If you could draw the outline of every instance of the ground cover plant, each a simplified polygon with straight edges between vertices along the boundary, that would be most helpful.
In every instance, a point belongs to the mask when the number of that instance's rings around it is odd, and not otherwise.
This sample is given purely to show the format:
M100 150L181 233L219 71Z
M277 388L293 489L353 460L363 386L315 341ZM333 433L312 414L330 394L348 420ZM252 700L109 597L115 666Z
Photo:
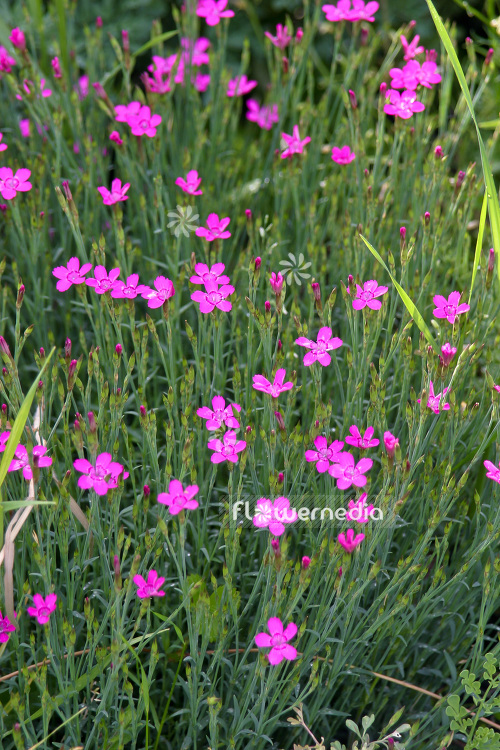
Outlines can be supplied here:
M492 171L499 124L474 127L497 77L494 48L469 39L457 58L454 31L440 21L438 5L427 4L443 44L426 50L411 19L397 30L378 22L378 2L309 3L271 29L261 27L253 4L190 0L174 10L175 32L154 23L149 41L105 35L100 18L82 34L76 6L30 3L22 17L0 25L0 93L3 102L0 143L1 328L0 430L0 735L3 748L336 748L500 748L499 611L500 359L498 355L500 215ZM237 67L230 61L231 23L246 13L249 31ZM251 43L264 49L266 70L252 76Z

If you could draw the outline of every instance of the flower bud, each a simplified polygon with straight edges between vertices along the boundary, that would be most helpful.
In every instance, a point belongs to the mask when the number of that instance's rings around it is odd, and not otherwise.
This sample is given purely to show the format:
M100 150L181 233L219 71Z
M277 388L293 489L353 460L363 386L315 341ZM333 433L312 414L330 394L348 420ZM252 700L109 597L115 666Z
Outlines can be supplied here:
M96 19L96 28L101 28L103 24L102 18L99 15Z
M245 212L246 218L249 223L252 221L252 213L251 209L246 209Z
M384 96L385 96L387 89L387 83L383 82L380 85L379 90L381 95Z
M16 303L16 309L20 309L22 305L25 291L25 287L24 284L21 284L18 289L18 293Z
M360 39L360 43L362 47L366 47L368 38L369 33L368 29L364 26L361 30Z
M301 561L302 567L304 570L308 568L310 564L311 560L310 557L306 556L303 556Z
M303 29L300 27L299 27L296 32L296 42L298 45L301 41L303 37Z
M495 261L495 252L494 248L490 248L489 252L488 265L488 271L493 273Z
M289 69L289 61L287 57L285 56L284 55L282 59L283 73L286 74L287 74Z
M149 496L151 491L149 485L145 484L143 487L143 492L144 496L148 497Z
M355 92L353 90L349 89L348 94L349 92L349 97L351 106L353 110L356 110L358 106L357 99Z
M89 432L94 435L97 431L97 424L93 412L88 412Z
M53 74L56 79L62 78L62 72L61 70L59 58L56 56L51 60L51 64L53 69Z
M439 145L438 144L435 148L434 152L436 160L437 159L442 159L443 157L443 150L441 146Z
M383 436L385 449L389 458L393 458L395 453L396 447L399 443L399 441L390 431L385 431Z
M65 339L64 354L66 361L69 361L71 358L72 347L72 343L70 338Z
M282 472L281 471L278 475L278 482L279 484L283 484L284 480L284 473Z
M23 31L17 27L14 27L10 35L9 39L14 46L22 52L26 51L26 43L25 36Z
M430 222L430 214L427 210L424 215L424 221L426 226L428 226Z
M486 55L484 63L484 66L487 67L489 66L494 55L494 49L490 47Z

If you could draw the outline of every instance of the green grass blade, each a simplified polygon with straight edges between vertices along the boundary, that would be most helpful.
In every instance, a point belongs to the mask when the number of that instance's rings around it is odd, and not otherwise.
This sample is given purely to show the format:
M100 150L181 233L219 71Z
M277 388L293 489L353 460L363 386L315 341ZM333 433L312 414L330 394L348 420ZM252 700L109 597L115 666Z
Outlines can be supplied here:
M487 208L487 194L485 191L481 212L477 238L471 282L468 303L470 304L474 284L479 264L481 257L482 245L486 220Z

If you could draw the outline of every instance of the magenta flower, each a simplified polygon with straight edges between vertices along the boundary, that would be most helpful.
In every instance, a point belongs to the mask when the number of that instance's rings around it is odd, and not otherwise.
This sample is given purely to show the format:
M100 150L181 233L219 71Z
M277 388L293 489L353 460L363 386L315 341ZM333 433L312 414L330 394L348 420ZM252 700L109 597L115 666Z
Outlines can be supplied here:
M199 0L198 7L196 11L197 15L205 19L207 25L212 26L218 25L222 18L229 18L234 16L234 12L231 10L225 10L228 0Z
M228 82L227 95L228 97L241 96L247 94L257 86L257 81L249 80L246 75L242 75L234 79L232 79Z
M8 52L4 47L0 45L0 72L10 73L12 69L11 65L12 66L16 64L16 60L10 56Z
M19 126L22 138L29 138L30 134L30 120L28 119L21 119L19 122Z
M40 79L40 93L43 98L51 97L52 91L45 87L45 79ZM31 81L25 79L22 84L22 87L27 95L30 95L33 88L35 88L35 84ZM21 100L23 98L21 94L16 94L16 99ZM39 95L36 96L39 98Z
M101 453L96 460L95 466L85 459L76 459L73 463L75 470L84 474L78 480L78 486L83 489L93 489L99 495L106 495L109 489L113 489L118 487L118 481L121 474L123 479L128 478L129 473L124 470L124 466L117 462L113 462L111 454L107 453Z
M141 103L137 101L133 101L127 105L119 105L115 106L115 120L118 122L123 122L128 123L130 117L134 117L138 115L142 107Z
M326 20L332 22L347 21L354 22L364 20L370 22L374 22L374 13L378 10L379 6L378 2L370 1L365 5L364 0L353 0L351 10L351 0L339 0L336 6L332 4L323 5L322 8L326 15Z
M236 409L237 413L241 411L241 406L236 403L225 405L225 399L221 396L215 396L212 400L212 409L206 406L197 409L197 415L207 420L206 427L209 431L218 430L224 425L231 429L238 429L240 424L234 415L232 409Z
M270 283L271 287L275 293L277 295L281 294L283 287L284 278L279 271L277 275L273 271L270 278Z
M391 85L392 89L404 89L415 90L418 85L418 72L420 69L419 61L411 60L401 69L397 67L390 69L389 73L391 77Z
M151 109L147 106L142 106L136 114L128 114L128 118L127 122L131 129L132 134L136 136L141 136L145 135L151 138L156 135L158 125L162 122L162 117L157 114L151 114Z
M357 546L361 544L365 537L365 535L361 533L355 535L354 529L348 529L346 533L340 533L338 536L338 542L347 552L352 553Z
M459 291L454 291L449 295L448 299L441 295L437 295L433 297L433 301L436 306L433 313L436 318L442 319L446 319L452 324L454 324L458 315L462 314L470 310L470 306L466 303L459 304L461 295Z
M352 152L349 146L346 145L340 148L338 147L332 147L332 160L341 165L346 165L352 162L356 158L354 152Z
M329 446L326 437L321 436L317 436L314 441L314 444L317 450L306 450L305 457L307 462L316 462L316 468L319 473L327 472L331 463L336 463L341 455L344 444L342 441L333 441Z
M137 595L140 599L148 599L154 597L160 597L165 596L165 592L161 590L161 586L165 583L165 577L159 577L156 570L153 569L148 572L147 581L140 574L134 575L133 582L138 586Z
M422 53L426 50L423 46L419 46L418 43L420 39L420 35L416 35L412 41L408 42L405 36L402 34L400 38L401 43L403 47L404 53L404 60L409 61L417 55Z
M287 643L296 636L298 630L295 624L290 622L284 630L282 621L278 617L273 617L268 620L267 626L270 634L263 632L258 633L255 639L256 645L260 648L269 648L271 649L267 655L271 665L278 665L284 660L293 660L297 658L297 652L295 648Z
M55 57L51 59L51 66L52 64L54 78L58 79L62 78L62 70L61 70L59 58L56 55Z
M485 460L483 463L487 470L486 477L491 479L496 482L500 484L500 468L494 465L491 461Z
M281 155L282 159L290 157L296 154L302 154L304 146L311 141L311 137L307 137L302 140L300 139L299 128L296 124L293 128L293 136L285 133L281 133L282 139L286 142L287 146Z
M270 395L274 398L278 398L280 394L293 388L293 384L291 381L285 382L284 381L286 374L286 369L278 369L274 377L274 382L272 383L263 376L261 375L253 375L253 389L264 392Z
M36 618L38 623L42 625L47 624L49 621L51 613L55 611L57 606L57 595L53 593L48 594L45 599L38 593L33 596L34 607L27 607L27 611L29 615Z
M112 131L109 137L111 141L115 142L118 146L119 146L123 145L123 141L118 131Z
M118 202L128 200L126 193L130 187L130 183L126 183L122 186L121 180L116 178L112 181L111 192L106 187L102 186L98 187L97 189L100 193L103 199L103 205L112 205Z
M78 94L79 100L83 100L88 96L89 88L89 77L86 75L82 75L78 80L78 84L75 88Z
M316 342L303 337L300 337L294 341L298 345L311 350L305 354L303 361L305 366L309 366L317 361L323 366L328 366L331 362L331 357L328 352L336 349L343 345L343 341L337 337L332 337L332 330L328 327L322 327L318 333Z
M85 283L85 276L92 268L92 263L84 263L80 269L80 262L78 258L72 256L67 263L67 267L59 266L53 269L52 274L59 280L56 285L57 290L61 292L67 291L73 284L77 285Z
M29 481L33 479L33 473L30 465L28 452L25 446L21 445L18 445L14 454L16 458L12 460L8 470L10 472L22 469L23 476L26 481ZM33 463L35 467L44 468L51 466L53 462L52 458L45 456L47 448L43 446L35 446L33 449Z
M363 458L356 464L355 460L352 454L345 452L339 455L337 461L329 467L328 471L330 475L336 479L338 488L343 490L347 489L353 485L357 487L363 487L367 482L367 478L363 475L373 466L373 461L367 458Z
M386 96L390 102L384 105L384 113L405 119L409 119L415 112L421 112L425 110L425 105L417 100L416 92L411 90L406 90L401 93L393 89L387 89Z
M4 452L5 450L7 441L10 435L10 431L5 431L0 434L0 453Z
M395 450L399 443L399 439L395 436L389 431L385 431L383 436L385 449L389 458L393 458L395 454Z
M220 219L218 215L214 213L208 215L206 223L206 227L198 227L195 232L197 236L205 238L208 242L218 239L228 239L231 235L231 233L225 229L230 224L230 218L227 217Z
M360 310L367 306L373 310L379 310L382 305L381 301L375 298L382 296L388 291L388 287L384 286L378 286L377 280L369 280L363 284L363 287L356 283L356 296L352 302L353 309Z
M224 285L230 283L230 278L226 275L222 275L225 269L225 265L222 263L216 263L209 268L205 263L195 263L195 269L196 275L190 276L190 282L194 284L203 284L208 289L217 289L219 284Z
M268 31L264 32L266 37L270 39L273 45L281 50L284 50L292 40L292 36L288 32L286 26L281 24L277 24L276 29L276 36L274 36Z
M190 485L184 488L180 480L172 479L169 484L168 493L160 493L156 500L161 504L168 506L171 515L177 515L183 510L193 510L199 507L198 501L193 499L200 489L197 485Z
M156 290L148 289L142 293L142 297L148 300L148 308L157 308L162 306L167 300L175 295L175 291L173 283L171 280L161 275L156 278L153 283Z
M363 436L356 425L352 425L349 429L350 435L346 436L345 441L348 444L359 448L365 450L369 448L378 446L380 441L377 439L372 439L374 432L374 427L368 426Z
M238 460L238 453L242 451L246 448L246 441L237 439L236 433L233 431L227 431L223 436L222 440L218 439L213 439L208 442L208 449L214 451L211 457L212 463L220 463L227 460L232 463L236 463Z
M117 280L111 292L111 296L116 299L124 298L127 299L133 299L138 296L152 291L150 287L143 284L139 284L139 274L132 274L127 277L126 282L119 280Z
M10 637L10 633L15 632L16 628L14 624L10 620L7 616L3 617L0 610L0 643L7 643Z
M31 170L24 168L18 169L14 176L12 169L9 167L0 167L0 193L5 200L10 200L14 198L18 192L26 192L32 190L32 185L29 181Z
M286 524L295 522L298 518L298 514L294 509L290 509L290 501L284 497L279 497L273 502L266 498L261 498L257 501L256 508L256 514L253 518L253 523L255 527L262 528L268 527L270 533L274 536L280 536L284 533Z
M374 504L367 505L366 503L367 493L363 493L356 502L350 501L348 505L349 510L346 514L346 518L351 521L355 521L359 523L366 523L371 518L371 514L374 509Z
M455 356L457 351L456 347L451 346L448 342L441 347L442 357L442 361L444 366L448 366Z
M434 85L441 82L442 78L440 74L437 71L437 64L432 61L426 61L421 65L417 75L418 83L426 88L430 88Z
M7 144L1 142L3 139L3 135L4 134L0 133L0 152L7 150L8 147Z
M427 403L427 407L431 409L435 414L439 414L440 410L450 410L450 403L442 403L440 408L440 403L441 399L445 396L449 389L445 388L442 393L435 394L434 389L433 383L434 382L430 381L429 386L429 393ZM417 402L420 403L422 399L417 399Z
M86 285L93 288L97 294L102 294L113 289L116 285L116 281L120 273L120 268L114 268L108 273L103 265L97 265L94 270L94 278L89 278L85 279Z
M12 29L9 39L13 45L15 47L22 51L26 50L26 45L25 34L20 28L16 27Z
M200 195L204 192L198 189L201 183L201 179L198 175L198 172L195 170L191 170L187 173L185 181L182 177L178 177L175 181L175 184L179 186L186 193L193 195Z
M209 65L210 59L207 51L210 46L210 40L204 37L200 37L194 40L185 37L181 37L181 47L183 50L182 59L186 64L197 67L201 66L205 64Z
M235 289L233 286L224 284L217 289L203 292L198 290L191 294L191 299L200 304L200 313L211 313L216 307L222 311L227 312L232 309L232 303L226 298L234 293Z
M253 99L247 99L247 110L246 119L257 124L262 129L270 130L274 124L279 121L278 108L276 104L270 105L262 105L262 108L257 101Z

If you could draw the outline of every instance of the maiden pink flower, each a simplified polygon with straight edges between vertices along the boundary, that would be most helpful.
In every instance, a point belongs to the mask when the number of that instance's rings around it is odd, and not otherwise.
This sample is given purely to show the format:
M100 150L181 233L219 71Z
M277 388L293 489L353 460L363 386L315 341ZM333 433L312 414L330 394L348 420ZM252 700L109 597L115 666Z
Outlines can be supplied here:
M399 443L399 439L395 436L389 431L385 431L383 436L385 449L389 458L393 458L395 454L395 450Z
M169 485L168 492L159 494L157 498L158 503L168 506L171 515L177 515L183 510L193 510L199 507L198 501L193 499L200 489L197 485L188 485L185 489L179 480L171 479Z
M267 626L270 634L263 632L258 633L255 639L256 645L260 648L269 648L271 649L267 655L271 665L278 665L284 660L293 660L297 658L297 650L287 642L295 637L298 631L297 626L293 623L289 623L285 629L281 620L277 617L273 617L268 620Z
M34 607L27 607L27 611L29 615L36 618L38 623L42 625L49 623L51 613L55 611L57 606L57 595L53 593L48 594L45 599L38 593L33 596Z
M372 512L374 509L374 504L366 505L367 493L363 493L357 501L350 501L348 505L349 510L346 514L346 518L351 521L355 521L359 523L366 523L370 520Z
M277 24L276 29L276 36L274 36L268 31L264 32L266 37L269 38L274 46L282 50L284 50L292 40L292 36L288 32L286 26L281 24Z
M112 131L109 137L109 138L119 146L123 145L123 141L118 131Z
M261 375L253 375L253 389L264 392L270 395L274 398L278 398L280 394L293 388L293 384L291 381L285 382L284 381L286 374L286 369L278 369L274 377L274 382L272 383L263 376Z
M4 452L5 450L7 441L10 435L10 431L5 431L0 434L0 453Z
M76 256L69 259L66 267L62 266L59 266L53 269L52 274L59 280L56 285L57 291L62 292L67 291L73 284L77 285L85 283L85 276L92 268L92 263L84 263L80 269L80 261Z
M444 402L444 397L450 388L445 388L442 393L435 394L434 389L433 383L434 382L430 381L429 386L429 393L427 403L427 407L431 409L435 414L439 414L441 410L450 410L450 404ZM422 399L417 399L417 402L420 403ZM440 402L443 397L443 400L440 408Z
M322 8L326 15L326 19L331 22L347 21L354 22L362 20L370 22L374 22L374 15L379 7L379 3L374 1L370 1L365 4L364 0L353 0L351 9L351 0L339 0L336 6L331 4L323 5Z
M391 77L391 85L392 89L404 89L415 90L418 85L418 72L420 69L419 61L411 60L401 69L397 67L390 69L389 73Z
M78 480L78 486L83 489L93 489L97 494L102 496L107 494L108 490L118 487L118 481L121 474L123 479L129 478L129 473L124 470L124 466L117 462L113 462L111 454L107 453L102 453L97 456L95 466L89 461L85 459L76 459L73 463L75 470L84 474Z
M218 215L214 213L208 215L206 223L206 227L197 227L195 234L200 237L204 237L209 242L220 239L226 239L231 237L231 233L225 229L229 224L231 219L227 217L220 219Z
M386 96L390 102L384 105L384 113L405 119L409 119L415 113L425 111L425 105L417 100L416 92L411 90L406 90L401 93L393 89L387 89Z
M75 87L78 94L79 100L83 100L88 96L89 90L89 77L86 75L82 75L78 80L78 85Z
M201 183L201 179L198 175L197 170L191 170L187 173L185 181L182 177L178 177L175 181L175 184L181 188L185 193L192 195L200 195L204 192L198 189Z
M352 553L357 546L361 544L365 537L365 535L361 533L355 535L354 529L348 529L346 533L340 533L338 536L338 542L347 552Z
M339 455L337 461L329 467L328 471L330 475L336 479L338 488L343 490L347 489L353 485L357 487L363 487L367 482L367 478L363 475L372 468L373 462L371 459L363 458L356 464L355 460L352 454L345 452Z
M290 157L296 154L302 154L304 146L312 140L309 136L301 140L300 137L298 124L293 127L293 136L285 133L281 133L282 138L288 146L282 153L281 156L282 159Z
M99 265L94 268L94 278L89 278L85 279L86 285L93 288L97 294L103 294L113 289L120 272L120 268L114 268L108 273L103 265Z
M215 289L219 284L224 285L230 282L229 276L222 274L226 266L222 263L216 263L209 268L205 263L195 263L195 273L197 274L190 277L190 282L193 284L203 284L208 289Z
M433 85L440 83L442 79L441 75L437 71L437 64L432 61L425 61L420 67L420 69L417 73L418 84L427 88L432 88Z
M206 420L206 428L210 431L221 429L222 424L231 429L238 429L240 424L233 414L233 407L237 412L241 412L241 406L235 403L226 405L225 400L222 396L215 396L212 400L212 409L206 406L197 409L197 415Z
M454 291L449 295L448 299L441 295L436 295L433 297L433 301L436 306L433 313L436 318L443 319L447 319L449 323L454 324L458 315L462 314L470 310L470 306L466 303L459 304L461 295L459 291Z
M198 7L196 11L197 15L205 19L207 25L212 26L218 25L222 18L229 18L234 16L234 11L230 10L225 10L229 0L199 0Z
M359 448L365 450L369 448L378 446L380 441L377 439L372 439L374 432L374 428L371 426L368 427L362 436L357 426L353 424L349 429L350 435L346 436L345 441L348 444Z
M405 36L402 34L400 38L401 43L404 51L404 60L409 61L415 57L419 54L422 54L425 50L424 46L419 46L418 43L420 39L420 35L416 35L412 41L408 42Z
M10 472L22 469L23 476L26 481L29 481L33 479L32 467L30 465L28 452L25 446L21 445L18 445L15 451L15 459L12 460L8 470ZM42 468L46 468L52 465L53 459L45 455L47 448L43 446L35 446L33 449L33 464L37 467Z
M274 536L281 536L285 531L285 524L293 523L298 519L298 515L295 510L290 508L290 501L284 497L278 497L274 502L266 498L261 498L257 501L256 508L256 514L253 518L253 523L255 527L262 528L268 527L270 533Z
M22 138L29 138L30 134L30 120L28 119L21 119L19 122L19 126Z
M102 186L98 187L97 189L100 193L103 199L103 205L112 205L118 202L128 200L126 193L130 187L130 183L126 183L122 186L121 180L117 178L112 181L111 190L110 192L106 187Z
M280 271L276 276L276 272L272 272L270 279L270 283L271 287L275 293L277 295L281 294L283 287L284 279Z
M1 132L0 135L0 152L7 150L8 147L7 144L1 142L3 138L3 134Z
M3 617L0 610L0 643L7 643L10 637L10 633L15 632L16 628L14 624L10 620L7 616Z
M15 47L22 51L26 50L26 45L25 34L20 28L16 27L12 29L9 39L13 45Z
M207 52L210 46L210 40L205 37L200 37L194 40L185 37L181 37L182 59L185 64L197 67L207 64L211 61Z
M162 117L157 114L151 114L151 110L148 106L144 106L135 114L128 114L128 118L127 122L131 129L132 134L139 137L145 135L151 138L156 135L158 125L162 123Z
M319 473L327 472L331 463L336 463L341 455L344 444L344 441L333 441L329 446L326 437L322 436L317 436L313 442L317 450L305 450L305 457L307 462L316 462L316 468Z
M247 94L257 86L257 81L249 80L246 75L242 75L234 79L232 79L228 82L227 95L228 97L241 96Z
M139 274L132 274L127 277L126 282L119 280L117 280L111 292L111 296L116 299L126 298L127 299L133 299L138 296L152 291L150 287L143 284L139 284Z
M26 192L32 190L32 185L29 179L31 172L29 169L23 168L17 170L15 174L13 174L13 170L9 167L0 167L0 193L5 200L10 200L14 198L18 192Z
M0 72L10 73L13 65L16 65L16 60L10 56L8 52L4 47L0 45Z
M52 91L45 87L45 79L41 78L40 81L40 93L42 98L46 98L52 96ZM26 79L22 82L22 87L27 95L30 95L35 86L34 82ZM21 94L16 94L16 99L21 100L23 98Z
M369 280L363 284L363 287L356 283L356 296L352 302L353 309L360 310L367 306L369 308L373 310L379 310L383 304L377 298L387 293L389 287L383 286L378 286L378 282L375 280Z
M332 160L337 163L341 165L346 165L352 162L356 158L354 152L352 152L349 146L347 145L341 147L332 147Z
M343 341L337 337L332 337L332 330L328 327L322 327L319 331L317 337L317 341L310 340L304 337L300 337L294 341L298 345L311 350L305 354L303 361L305 366L310 366L317 361L323 366L328 366L331 362L331 357L328 352L336 349L343 345Z
M165 592L161 588L165 581L165 577L159 577L156 570L153 569L148 572L147 581L140 574L134 575L133 582L138 586L137 595L140 599L146 599L154 597L160 597L165 596Z
M237 439L236 433L233 431L227 431L224 435L222 439L213 439L208 442L208 449L214 451L211 457L212 463L220 463L224 461L228 461L235 464L238 460L238 453L242 451L246 448L246 441Z
M279 121L278 108L276 104L270 105L264 105L260 106L256 100L252 99L247 99L247 110L246 119L257 124L262 129L270 130L274 124L275 124Z
M137 116L141 109L142 105L139 101L134 101L126 105L116 105L114 109L115 109L115 120L118 122L124 122L128 124L129 118Z
M61 70L59 58L56 55L55 57L51 59L51 66L52 64L54 78L58 79L62 78L62 70Z
M500 468L494 465L491 461L485 460L483 463L487 470L486 477L491 479L496 482L500 484Z
M455 356L457 351L456 347L451 346L447 341L441 348L442 355L442 359L444 366L448 366Z
M153 283L155 288L154 290L150 289L142 293L142 297L148 300L148 308L157 308L162 306L167 300L175 295L175 291L173 283L171 280L161 275L156 278Z
M191 294L191 299L200 304L200 312L205 314L210 313L216 308L220 309L221 311L228 312L232 309L232 303L226 298L235 292L235 288L230 285L223 285L216 289L208 290L204 292L198 290Z

